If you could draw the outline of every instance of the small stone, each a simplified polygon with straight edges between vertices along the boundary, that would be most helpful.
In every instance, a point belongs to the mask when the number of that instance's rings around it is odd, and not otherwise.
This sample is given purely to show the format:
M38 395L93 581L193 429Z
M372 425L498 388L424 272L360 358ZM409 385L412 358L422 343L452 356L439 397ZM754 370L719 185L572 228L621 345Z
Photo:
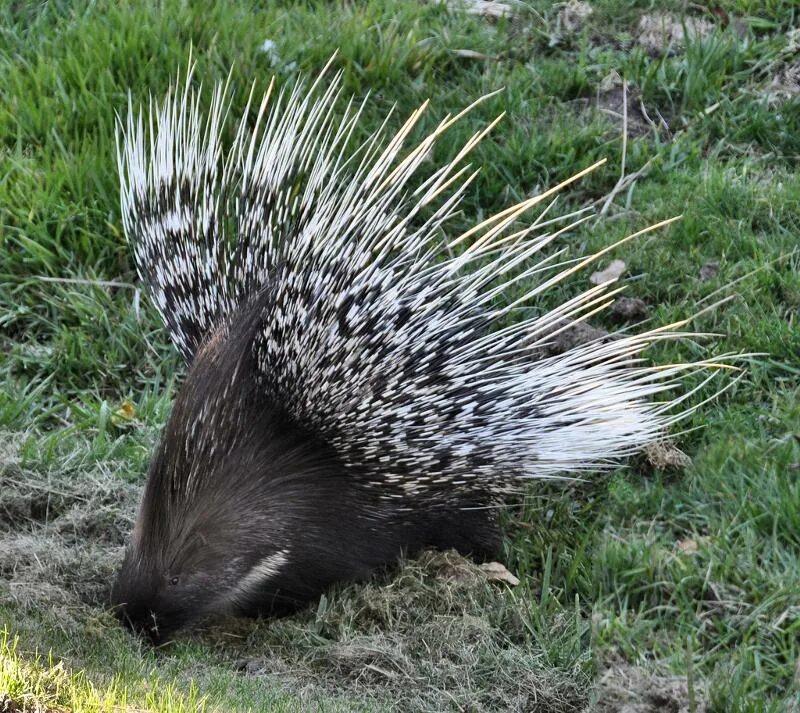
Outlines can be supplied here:
M451 51L455 56L466 59L485 61L497 60L499 58L495 55L490 55L470 49L455 49Z
M503 2L497 2L490 0L443 0L452 10L460 10L469 14L477 15L489 19L496 19L504 17L513 17L515 14L515 8L511 3Z

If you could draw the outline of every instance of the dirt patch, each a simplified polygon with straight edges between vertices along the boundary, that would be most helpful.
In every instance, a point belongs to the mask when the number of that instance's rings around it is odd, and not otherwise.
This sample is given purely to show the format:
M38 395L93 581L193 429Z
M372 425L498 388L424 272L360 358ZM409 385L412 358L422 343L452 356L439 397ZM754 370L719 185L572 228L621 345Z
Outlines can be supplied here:
M99 467L54 475L25 471L21 468L18 454L20 443L3 434L5 444L0 453L0 594L23 607L47 608L57 612L60 619L69 618L89 606L105 605L113 573L120 559L126 534L130 529L138 495L137 488L115 477L109 468Z
M641 99L641 95L637 88L629 85L626 92L620 85L598 93L594 106L597 110L603 113L613 122L621 127L625 119L628 137L639 138L650 133L654 125L649 119Z
M587 713L704 713L707 709L705 702L705 692L701 687L691 686L687 678L680 676L661 676L650 673L641 668L630 666L610 668L600 677L594 688L593 703L586 709Z
M583 2L580 0L569 0L557 15L556 22L557 32L561 33L572 34L576 33L582 30L593 13L593 9L588 2Z
M601 81L593 98L585 97L579 98L571 102L577 115L601 116L614 126L615 131L620 133L624 130L629 138L638 138L654 133L668 139L672 134L667 120L658 107L645 104L642 94L636 85L629 82L624 87L622 77L616 72L612 72Z
M652 56L672 55L683 51L687 42L701 40L709 35L715 28L715 23L704 18L694 17L679 17L666 13L650 13L642 16L639 22L635 39L636 43Z
M719 272L719 261L709 261L702 266L699 272L699 278L702 282L706 282L717 276Z
M772 79L764 89L764 93L768 102L772 105L780 105L787 101L795 99L800 95L800 58L795 61L780 65L777 69Z
M623 296L615 300L610 313L612 319L617 323L637 322L645 319L648 315L648 306L641 298L627 297Z
M575 322L569 323L562 321L557 324L554 329L562 329L566 323L570 325L566 328L553 334L542 347L543 356L556 356L575 348L596 341L601 344L612 338L608 331L583 322Z

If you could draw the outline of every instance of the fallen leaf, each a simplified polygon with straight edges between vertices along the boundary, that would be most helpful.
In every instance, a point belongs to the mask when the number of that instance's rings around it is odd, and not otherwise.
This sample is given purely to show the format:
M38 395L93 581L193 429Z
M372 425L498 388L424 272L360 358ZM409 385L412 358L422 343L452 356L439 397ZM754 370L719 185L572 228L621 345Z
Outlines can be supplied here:
M619 278L626 269L626 264L621 260L615 259L605 269L592 273L589 279L592 284L598 285L613 281Z
M499 581L504 582L510 586L517 586L521 581L514 575L502 564L498 562L481 563L480 568L485 573L487 581Z
M131 421L135 419L136 415L136 410L134 404L128 400L125 400L113 414L112 420L115 424L119 421Z

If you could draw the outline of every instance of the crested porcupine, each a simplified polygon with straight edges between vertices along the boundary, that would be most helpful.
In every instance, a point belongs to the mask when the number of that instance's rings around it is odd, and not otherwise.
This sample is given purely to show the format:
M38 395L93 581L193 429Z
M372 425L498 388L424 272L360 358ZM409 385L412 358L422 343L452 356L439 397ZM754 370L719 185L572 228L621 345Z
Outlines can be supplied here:
M544 478L604 467L656 440L681 416L672 408L686 396L660 403L651 398L674 387L686 372L711 365L705 362L648 368L638 354L652 342L679 337L684 323L550 353L544 348L560 329L609 305L615 292L606 282L552 309L509 320L511 313L610 250L569 262L560 252L532 259L561 233L543 214L530 225L510 232L525 212L553 194L554 188L499 213L457 237L447 238L445 229L474 175L460 163L494 123L468 141L455 158L412 188L411 183L439 135L461 116L447 118L409 150L402 149L425 107L415 112L387 142L384 127L351 150L362 107L352 102L338 121L332 111L341 94L340 76L274 94L273 84L259 106L251 97L227 149L222 147L230 106L228 85L215 87L205 120L189 74L145 120L132 108L117 130L122 217L137 269L188 369L151 466L134 530L111 600L126 623L157 641L208 615L284 614L314 599L333 582L360 579L402 554L426 547L453 548L480 558L496 557L501 539L492 504L526 478Z

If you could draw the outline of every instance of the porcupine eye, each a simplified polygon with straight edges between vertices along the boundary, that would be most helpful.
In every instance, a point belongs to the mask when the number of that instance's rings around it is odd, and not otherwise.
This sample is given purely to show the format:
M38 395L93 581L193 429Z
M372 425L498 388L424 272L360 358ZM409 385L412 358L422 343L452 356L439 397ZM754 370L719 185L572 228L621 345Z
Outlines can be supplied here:
M179 577L175 576L173 576L169 581L170 586L174 586L178 585L179 581Z

